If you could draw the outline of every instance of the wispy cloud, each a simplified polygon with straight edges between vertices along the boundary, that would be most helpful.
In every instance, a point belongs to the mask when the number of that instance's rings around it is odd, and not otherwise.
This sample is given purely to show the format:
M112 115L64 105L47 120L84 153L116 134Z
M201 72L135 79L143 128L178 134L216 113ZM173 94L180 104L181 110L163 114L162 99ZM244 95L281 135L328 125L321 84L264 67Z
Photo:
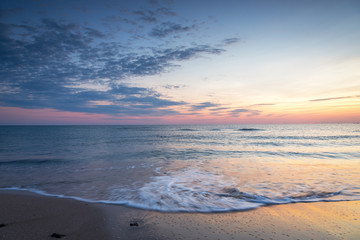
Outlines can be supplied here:
M229 110L229 108L223 107L216 107L214 108L210 108L210 110L215 112Z
M173 11L168 8L164 7L160 7L162 8L158 8L156 11L156 13L161 14L159 15L170 16L177 16L177 13Z
M277 105L274 103L261 103L259 104L253 104L249 106L268 106Z
M116 16L110 15L112 16L107 16L102 19L103 22L108 25L110 24L119 23L123 23L128 24L133 26L137 25L137 22L129 18L122 17L118 16Z
M255 116L260 114L262 112L258 110L257 110L242 108L238 109L235 109L227 112L230 114L234 116L236 116L246 113L248 117L249 116Z
M229 113L233 114L246 113L251 111L247 109L242 109L244 108L240 109L237 109L229 111Z
M181 24L170 22L164 22L159 25L153 28L149 34L149 35L153 37L157 37L161 38L162 37L166 37L173 34L176 34L184 32L188 32L195 28L195 25L189 26L182 26Z
M240 42L242 40L239 38L228 38L224 40L223 41L224 46L225 45L229 45Z
M163 88L168 89L178 89L183 88L188 86L186 85L178 85L166 84L168 85L164 85Z
M308 100L312 102L317 101L328 101L335 100L344 99L355 98L359 98L360 96L360 95L355 95L357 96L348 96L336 97L326 98L316 99Z
M168 8L164 7L162 7L155 10L138 10L131 12L141 20L148 23L155 23L159 20L158 19L164 16L177 16L176 12L173 11Z
M192 110L194 110L195 111L204 109L212 107L217 107L220 105L209 102L204 102L194 105L192 105Z
M156 12L150 11L136 10L138 11L133 11L133 14L139 16L141 20L145 21L146 22L151 22L149 23L157 22L157 19L155 13Z

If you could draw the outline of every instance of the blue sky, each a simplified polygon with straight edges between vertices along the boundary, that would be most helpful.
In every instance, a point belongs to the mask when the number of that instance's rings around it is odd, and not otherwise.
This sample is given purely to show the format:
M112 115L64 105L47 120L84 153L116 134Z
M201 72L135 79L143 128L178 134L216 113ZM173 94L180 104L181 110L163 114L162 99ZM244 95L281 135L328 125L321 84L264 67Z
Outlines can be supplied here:
M174 1L170 0L126 1L5 1L0 3L0 50L1 54L0 91L0 124L27 124L98 123L102 124L141 123L260 123L287 122L359 122L360 70L360 1Z

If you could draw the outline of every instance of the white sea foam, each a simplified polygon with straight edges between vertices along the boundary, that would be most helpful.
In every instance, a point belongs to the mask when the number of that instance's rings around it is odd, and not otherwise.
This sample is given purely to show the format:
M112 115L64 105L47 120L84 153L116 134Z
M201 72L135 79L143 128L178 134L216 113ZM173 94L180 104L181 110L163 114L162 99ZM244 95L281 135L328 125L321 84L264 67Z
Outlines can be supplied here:
M259 194L242 192L238 189L233 187L235 184L231 178L227 178L222 175L215 175L211 173L192 168L185 168L167 175L156 176L151 179L154 180L148 183L136 191L138 195L134 198L128 200L127 205L145 209L175 212L221 212L253 209L265 205L301 202L331 201L352 200L359 200L359 197L349 196L342 195L342 191L330 192L315 192L310 189L303 189L299 192L292 192L285 196L273 198L271 193L267 196Z

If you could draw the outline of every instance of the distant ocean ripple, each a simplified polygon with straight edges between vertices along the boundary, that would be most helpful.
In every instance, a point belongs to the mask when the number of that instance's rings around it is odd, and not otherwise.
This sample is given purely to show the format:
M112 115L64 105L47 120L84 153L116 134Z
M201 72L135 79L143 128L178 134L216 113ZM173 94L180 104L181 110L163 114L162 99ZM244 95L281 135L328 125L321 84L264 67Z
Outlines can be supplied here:
M324 124L322 125L224 125L194 126L190 125L152 126L0 126L0 188L34 191L40 194L74 198L85 201L109 203L162 211L211 212L218 212L250 209L266 205L299 202L334 201L360 200L360 124Z

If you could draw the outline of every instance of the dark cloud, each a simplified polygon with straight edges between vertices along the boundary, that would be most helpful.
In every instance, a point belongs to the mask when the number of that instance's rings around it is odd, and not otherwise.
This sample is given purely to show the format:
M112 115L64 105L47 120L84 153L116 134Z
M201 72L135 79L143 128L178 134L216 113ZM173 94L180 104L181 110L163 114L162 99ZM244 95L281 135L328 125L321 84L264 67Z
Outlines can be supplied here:
M241 39L239 38L230 38L223 40L223 44L226 45L230 45L241 41Z
M209 45L194 45L196 46L189 47L181 46L183 47L172 48L159 51L159 55L164 55L165 59L170 60L176 60L180 61L183 60L187 60L196 56L202 53L213 54L219 54L225 51L223 50L225 49L217 48L213 47Z
M160 18L164 16L177 16L176 12L173 11L168 8L164 7L162 7L155 10L137 10L132 12L135 16L139 17L139 19L145 22L150 23L155 23L159 20L157 19Z
M173 11L168 8L164 7L160 8L159 7L156 11L156 13L161 15L168 16L177 16L177 13Z
M140 17L140 19L146 22L148 22L152 23L157 22L156 13L153 11L147 10L149 11L138 10L137 11L133 11L133 14Z
M356 95L358 96L348 96L336 97L328 98L316 99L308 100L313 102L316 101L326 101L335 100L342 99L355 98L359 98L360 96L360 95Z
M103 17L103 21L108 24L113 24L117 22L122 22L126 24L132 25L133 26L137 25L136 21L130 20L132 19L116 16L108 16L104 18Z
M150 36L159 38L166 37L172 34L175 34L184 32L188 32L196 27L194 26L196 25L188 26L182 26L181 24L170 22L163 22L163 23L153 28L149 34Z
M106 35L99 31L95 29L91 28L87 28L89 27L85 28L86 32L86 33L89 37L100 38L105 38L106 36Z
M141 51L126 46L118 42L111 42L104 33L96 29L75 24L48 19L44 19L37 25L21 25L0 23L0 78L1 86L0 105L27 108L52 108L65 111L116 114L148 115L177 114L169 107L185 104L181 101L172 101L168 100L152 89L127 86L118 81L135 76L146 76L153 75L168 71L180 61L184 61L205 54L221 54L224 49L206 45L179 46L171 48L154 48L144 47ZM209 103L202 103L196 108L217 106Z

